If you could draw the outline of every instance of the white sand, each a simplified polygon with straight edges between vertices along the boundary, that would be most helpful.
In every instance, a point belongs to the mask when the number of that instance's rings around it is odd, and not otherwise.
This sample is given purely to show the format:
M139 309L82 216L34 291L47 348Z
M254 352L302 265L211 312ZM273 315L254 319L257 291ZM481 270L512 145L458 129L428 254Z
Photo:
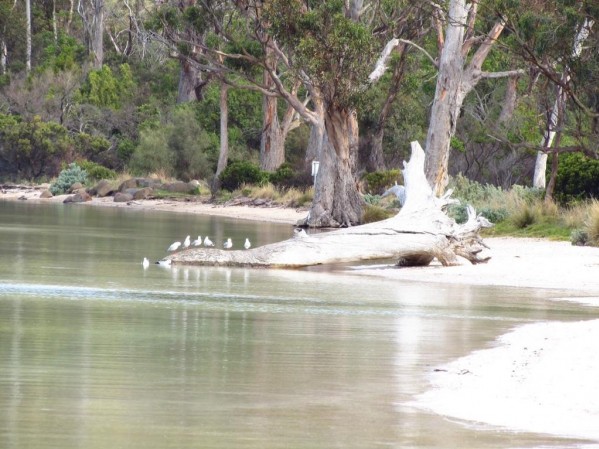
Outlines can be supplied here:
M497 347L479 351L439 368L431 377L432 389L417 398L416 405L452 417L504 427L513 430L543 433L599 441L599 319L583 322L562 323L558 322L529 324L499 338Z
M547 322L525 325L499 338L494 347L478 351L442 367L431 375L431 389L416 399L416 405L444 415L521 431L537 432L599 441L599 320L569 323ZM566 242L555 242L538 239L492 238L484 241L491 247L487 252L493 258L486 264L473 266L466 262L459 266L443 267L437 264L422 268L362 267L351 272L361 275L378 276L399 280L540 288L552 289L554 299L576 301L591 307L599 307L599 248L575 247ZM141 201L130 204L113 202L112 198L94 199L90 205L134 208L193 213L293 224L307 213L283 208L217 207L207 204L160 200ZM15 199L23 195L35 201L63 201L64 196L48 200L38 200L39 192L0 192L0 199Z

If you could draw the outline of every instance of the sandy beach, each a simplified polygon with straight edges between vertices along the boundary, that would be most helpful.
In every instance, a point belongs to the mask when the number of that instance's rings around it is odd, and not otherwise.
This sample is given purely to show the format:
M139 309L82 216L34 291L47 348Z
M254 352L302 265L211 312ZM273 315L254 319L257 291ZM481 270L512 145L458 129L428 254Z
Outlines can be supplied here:
M541 322L522 326L499 338L491 345L445 366L435 367L430 372L430 389L418 397L412 405L454 418L478 422L512 430L534 432L578 438L599 443L599 359L599 318L579 322ZM379 276L391 279L427 282L452 283L545 289L551 299L574 301L594 312L599 305L599 248L573 246L568 242L556 242L539 239L485 238L491 258L488 263L474 266L465 261L459 266L444 267L434 263L428 267L402 268L386 265L351 268L353 274L365 276ZM241 219L294 224L307 212L284 208L224 207L204 203L167 200L147 200L116 204L111 198L94 199L83 207L123 207L231 217ZM0 193L0 199L14 200L25 197L29 201L62 201L65 196L44 200L39 199L39 191L9 191Z

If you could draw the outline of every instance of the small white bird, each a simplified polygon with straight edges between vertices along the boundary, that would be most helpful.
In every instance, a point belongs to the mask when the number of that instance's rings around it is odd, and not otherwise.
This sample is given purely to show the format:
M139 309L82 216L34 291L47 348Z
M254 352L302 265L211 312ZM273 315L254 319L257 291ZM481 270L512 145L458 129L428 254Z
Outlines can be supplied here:
M249 239L247 237L245 240L244 247L246 250L250 248L251 247L251 243Z
M172 262L171 261L170 259L168 260L163 259L155 263L158 264L160 266L168 266L170 267Z
M202 240L201 236L198 236L198 239L194 240L191 244L194 246L201 246L202 242Z
M228 238L227 241L225 241L223 245L225 249L229 249L232 248L233 244L231 238Z
M167 250L168 251L175 251L181 246L181 242L177 241L177 242L172 243Z
M297 237L302 238L307 237L307 234L304 229L296 228L294 230L294 237Z
M214 245L214 244L208 236L207 235L204 239L204 246L211 247L215 246Z
M149 261L148 259L144 257L143 262L142 260L142 265L144 269L147 269L149 266Z
M190 235L187 235L183 243L183 248L185 248L189 247L191 242Z

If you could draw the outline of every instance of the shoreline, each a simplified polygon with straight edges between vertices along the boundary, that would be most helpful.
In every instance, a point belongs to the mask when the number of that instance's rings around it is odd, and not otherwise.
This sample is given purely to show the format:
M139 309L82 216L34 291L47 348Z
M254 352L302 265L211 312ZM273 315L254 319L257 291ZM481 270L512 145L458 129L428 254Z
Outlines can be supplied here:
M440 367L432 367L429 373L430 387L408 405L445 416L497 427L510 432L532 432L599 442L599 382L594 381L599 370L599 320L593 312L586 321L570 322L556 322L544 321L520 326L498 338L491 347L479 350ZM497 286L540 289L549 300L577 301L582 307L599 308L599 248L573 246L569 243L529 238L494 237L483 239L490 248L484 251L492 257L487 264L473 265L464 260L460 265L447 267L434 263L426 267L396 267L389 263L385 265L365 265L348 268L344 272L362 276L374 276L401 281L407 281ZM208 215L294 225L307 212L281 207L220 206L198 202L167 200L141 200L128 203L115 203L112 197L98 198L83 204L88 207L113 207ZM67 195L39 200L39 191L0 193L0 200L17 201L21 196L34 203L61 203Z

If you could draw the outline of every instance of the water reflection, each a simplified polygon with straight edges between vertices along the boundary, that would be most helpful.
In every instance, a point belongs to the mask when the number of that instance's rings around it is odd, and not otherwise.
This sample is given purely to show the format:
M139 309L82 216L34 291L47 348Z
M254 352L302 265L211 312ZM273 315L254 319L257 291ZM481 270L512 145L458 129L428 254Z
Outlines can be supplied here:
M579 319L593 313L568 303L550 304L524 290L425 285L365 278L326 271L234 269L229 268L141 266L139 254L164 251L165 244L152 236L158 227L171 235L208 225L196 217L102 213L88 209L54 211L12 208L1 217L12 230L3 229L0 292L0 447L9 449L34 448L292 448L439 447L486 448L510 446L525 447L567 447L571 442L543 436L483 431L405 406L413 396L426 389L426 373L434 366L488 345L496 336L521 323L543 319ZM223 235L261 235L256 224L223 223ZM288 227L271 229L269 239L287 233ZM68 237L70 226L87 238Z

